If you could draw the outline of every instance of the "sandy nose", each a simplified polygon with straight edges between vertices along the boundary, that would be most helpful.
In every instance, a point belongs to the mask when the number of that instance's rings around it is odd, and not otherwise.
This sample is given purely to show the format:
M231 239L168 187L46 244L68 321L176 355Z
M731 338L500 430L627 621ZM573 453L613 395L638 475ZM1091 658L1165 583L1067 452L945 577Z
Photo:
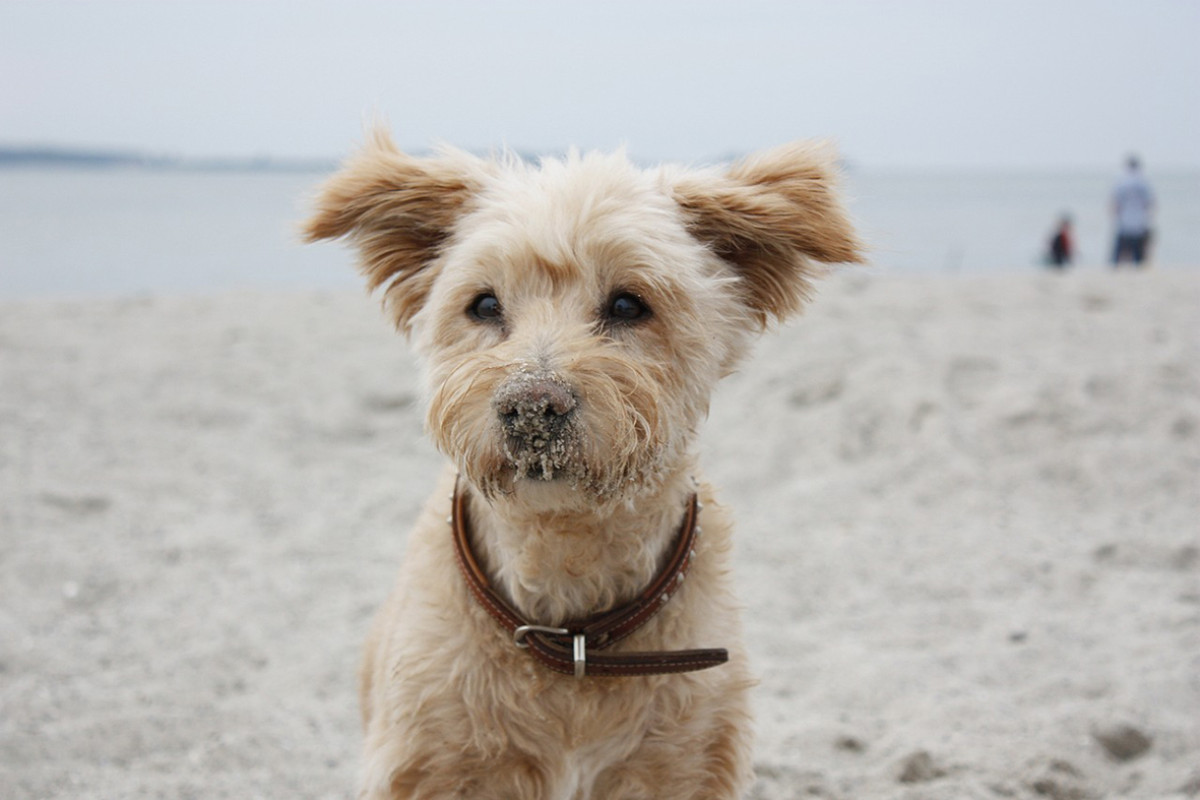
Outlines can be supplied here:
M530 431L560 422L574 411L576 404L575 397L566 384L550 375L519 373L508 379L496 394L493 403L496 412L507 427Z

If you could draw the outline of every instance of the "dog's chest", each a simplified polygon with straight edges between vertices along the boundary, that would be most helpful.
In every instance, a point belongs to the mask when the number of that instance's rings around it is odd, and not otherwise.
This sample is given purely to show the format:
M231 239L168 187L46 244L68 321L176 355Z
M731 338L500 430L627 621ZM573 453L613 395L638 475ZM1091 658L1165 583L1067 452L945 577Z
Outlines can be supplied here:
M644 746L647 732L655 727L658 705L650 685L658 681L654 678L638 678L628 682L610 683L622 679L585 679L582 687L572 678L563 678L531 695L519 690L513 695L523 695L525 701L506 706L507 728L510 733L518 729L537 745L523 749L538 765L545 780L545 800L597 800L616 771Z
M564 754L559 777L560 783L549 797L553 800L590 800L598 777L603 771L617 763L625 756L624 748L618 748L618 741L604 743L595 743L569 751Z

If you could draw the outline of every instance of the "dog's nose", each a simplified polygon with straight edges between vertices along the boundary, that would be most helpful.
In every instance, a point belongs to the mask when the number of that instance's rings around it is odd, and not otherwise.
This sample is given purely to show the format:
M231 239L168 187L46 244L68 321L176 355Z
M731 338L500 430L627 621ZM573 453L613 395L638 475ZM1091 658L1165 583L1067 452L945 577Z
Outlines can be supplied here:
M508 433L537 440L554 438L576 407L576 399L569 387L559 380L547 374L518 373L509 378L502 386L494 398L494 408Z

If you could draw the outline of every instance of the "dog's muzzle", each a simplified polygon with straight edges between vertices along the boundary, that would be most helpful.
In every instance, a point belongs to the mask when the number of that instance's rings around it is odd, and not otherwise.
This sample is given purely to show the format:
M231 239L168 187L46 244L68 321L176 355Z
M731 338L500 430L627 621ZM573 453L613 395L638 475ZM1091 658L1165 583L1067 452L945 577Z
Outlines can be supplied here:
M577 408L576 395L566 383L548 372L518 372L506 379L495 394L492 404L506 439L506 449L522 472L546 478L552 477L554 471L563 467L567 449L565 445Z

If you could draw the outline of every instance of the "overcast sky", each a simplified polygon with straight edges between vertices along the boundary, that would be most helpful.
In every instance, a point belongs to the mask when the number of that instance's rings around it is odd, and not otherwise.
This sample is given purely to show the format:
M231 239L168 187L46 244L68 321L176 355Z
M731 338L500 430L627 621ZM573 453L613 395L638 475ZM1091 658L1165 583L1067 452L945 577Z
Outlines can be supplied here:
M1127 152L1137 150L1152 167L1200 167L1200 2L1193 0L804 0L797 2L750 0L557 0L393 0L389 2L270 0L228 2L0 0L0 146L42 143L140 149L192 156L337 157L361 139L364 119L387 119L401 145L419 150L441 140L474 150L503 145L534 152L626 145L636 159L701 161L805 136L834 137L850 160L866 167L1114 167Z

